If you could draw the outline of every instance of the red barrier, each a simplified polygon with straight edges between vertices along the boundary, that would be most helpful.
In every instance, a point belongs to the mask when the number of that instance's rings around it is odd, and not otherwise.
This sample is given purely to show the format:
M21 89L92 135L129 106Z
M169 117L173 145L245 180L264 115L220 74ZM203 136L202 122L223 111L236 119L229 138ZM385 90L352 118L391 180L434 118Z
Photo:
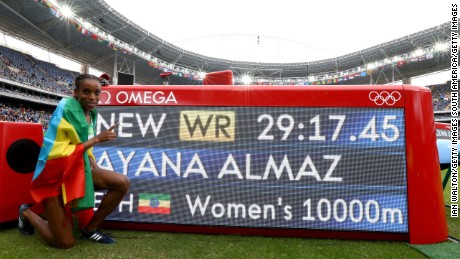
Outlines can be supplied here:
M230 70L226 70L224 71L220 71L208 73L203 79L203 85L232 85L233 83L233 72Z

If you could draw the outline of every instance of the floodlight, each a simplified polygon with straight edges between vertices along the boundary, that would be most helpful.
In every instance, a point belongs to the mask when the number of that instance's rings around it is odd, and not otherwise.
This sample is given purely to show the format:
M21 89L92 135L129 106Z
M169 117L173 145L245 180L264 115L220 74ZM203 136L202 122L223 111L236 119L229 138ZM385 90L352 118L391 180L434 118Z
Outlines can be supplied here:
M253 81L252 80L251 76L247 75L243 75L241 78L243 84L246 85L251 85L249 84Z
M198 74L199 78L201 79L205 78L206 74L206 72L200 71Z
M436 43L435 46L435 50L439 51L443 51L447 50L449 46L447 42L438 42L440 43Z
M420 56L424 54L424 51L422 49L418 49L414 51L412 56L415 57Z
M67 5L63 5L60 10L63 16L67 18L69 18L73 17L74 14L71 8Z

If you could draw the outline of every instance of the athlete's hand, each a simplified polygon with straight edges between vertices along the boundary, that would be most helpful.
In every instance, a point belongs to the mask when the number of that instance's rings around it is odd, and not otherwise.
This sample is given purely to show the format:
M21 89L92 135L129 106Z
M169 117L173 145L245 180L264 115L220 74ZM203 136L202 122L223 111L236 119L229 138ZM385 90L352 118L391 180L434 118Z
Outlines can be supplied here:
M98 143L99 142L105 142L115 140L117 135L116 134L113 130L119 125L119 123L115 123L117 124L114 124L108 129L104 131L103 131L95 137Z

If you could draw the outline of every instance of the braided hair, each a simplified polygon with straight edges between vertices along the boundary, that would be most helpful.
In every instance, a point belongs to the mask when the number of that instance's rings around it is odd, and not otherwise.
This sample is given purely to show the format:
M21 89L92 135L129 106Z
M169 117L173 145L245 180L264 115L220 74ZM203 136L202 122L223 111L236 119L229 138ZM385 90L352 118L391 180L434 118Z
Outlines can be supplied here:
M99 83L99 78L93 75L89 74L81 74L75 78L74 87L75 85L75 90L78 90L82 81L86 79L93 79L98 81Z

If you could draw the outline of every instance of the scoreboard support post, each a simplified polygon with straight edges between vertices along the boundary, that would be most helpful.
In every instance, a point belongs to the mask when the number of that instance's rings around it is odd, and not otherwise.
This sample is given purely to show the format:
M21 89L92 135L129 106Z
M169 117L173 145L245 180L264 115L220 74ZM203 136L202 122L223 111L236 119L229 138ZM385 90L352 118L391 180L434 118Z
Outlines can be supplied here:
M444 199L442 195L443 191L440 175L439 163L436 142L436 135L431 95L422 90L417 87L406 86L406 98L405 111L406 117L411 118L411 123L406 123L407 134L406 147L408 159L407 161L408 181L408 195L410 238L410 242L415 244L426 243L434 243L447 238L447 225Z

